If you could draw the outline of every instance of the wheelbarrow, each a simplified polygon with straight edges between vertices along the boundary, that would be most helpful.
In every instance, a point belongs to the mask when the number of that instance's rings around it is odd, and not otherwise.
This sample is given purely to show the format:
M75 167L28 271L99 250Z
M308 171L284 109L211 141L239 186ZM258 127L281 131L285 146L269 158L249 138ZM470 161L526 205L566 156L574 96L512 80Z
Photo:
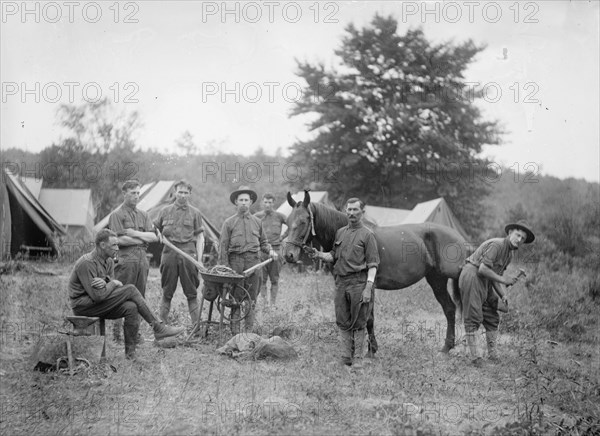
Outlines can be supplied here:
M239 311L239 316L235 317L237 322L246 318L251 311L252 300L248 290L243 287L243 281L257 270L270 263L274 259L270 258L242 272L242 274L230 275L221 275L208 272L204 266L191 256L172 244L167 238L163 236L163 243L177 253L191 262L197 267L204 282L205 286L216 288L217 290L215 298L210 299L209 313L202 336L207 337L209 324L212 323L212 313L215 302L220 314L219 327L219 335L221 336L224 323L224 320L231 322L231 312L235 311ZM204 302L206 298L203 292L199 310L198 320L187 337L186 342L199 330L202 323L201 318ZM226 308L230 309L229 316L224 313Z

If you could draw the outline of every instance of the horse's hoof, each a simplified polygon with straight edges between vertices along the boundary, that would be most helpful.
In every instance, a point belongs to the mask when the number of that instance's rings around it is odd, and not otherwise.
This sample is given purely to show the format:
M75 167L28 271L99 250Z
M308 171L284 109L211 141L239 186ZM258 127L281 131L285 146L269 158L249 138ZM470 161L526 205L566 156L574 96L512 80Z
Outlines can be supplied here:
M366 353L366 357L371 359L375 357L375 352L371 350L370 350Z

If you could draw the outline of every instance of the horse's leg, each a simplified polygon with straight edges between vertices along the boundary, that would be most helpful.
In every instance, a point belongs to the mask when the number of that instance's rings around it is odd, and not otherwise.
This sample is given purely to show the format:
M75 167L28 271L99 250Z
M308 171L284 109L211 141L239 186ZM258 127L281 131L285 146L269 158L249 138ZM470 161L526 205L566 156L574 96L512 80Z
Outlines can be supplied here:
M455 306L447 290L447 286L448 278L441 275L435 272L430 272L426 277L427 281L432 288L436 299L442 307L447 321L446 337L444 345L440 351L447 354L455 345L455 317L456 311Z
M374 294L373 296L373 300L370 306L370 311L368 315L367 322L368 344L368 348L367 357L372 358L376 352L378 348L377 342L375 337L374 328Z

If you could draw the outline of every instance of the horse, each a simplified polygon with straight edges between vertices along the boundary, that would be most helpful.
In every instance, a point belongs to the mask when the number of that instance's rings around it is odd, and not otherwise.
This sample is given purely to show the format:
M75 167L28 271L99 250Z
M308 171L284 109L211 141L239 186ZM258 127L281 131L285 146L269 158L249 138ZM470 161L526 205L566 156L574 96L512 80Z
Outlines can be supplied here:
M378 246L380 261L375 280L375 288L385 290L397 290L405 288L425 278L432 289L435 297L441 306L447 321L446 336L441 352L448 353L455 345L455 326L456 308L460 306L460 291L458 287L459 274L471 249L463 237L454 229L434 223L406 224L385 227L372 226ZM303 246L314 239L322 246L325 253L332 250L337 230L348 224L347 216L343 213L317 203L311 203L309 192L305 191L304 201L296 202L288 191L287 198L292 210L287 220L289 232L284 247L284 257L288 263L296 262ZM376 344L374 332L374 321L371 316L367 326L370 344ZM451 291L447 290L449 279L451 283ZM377 349L369 349L372 354Z

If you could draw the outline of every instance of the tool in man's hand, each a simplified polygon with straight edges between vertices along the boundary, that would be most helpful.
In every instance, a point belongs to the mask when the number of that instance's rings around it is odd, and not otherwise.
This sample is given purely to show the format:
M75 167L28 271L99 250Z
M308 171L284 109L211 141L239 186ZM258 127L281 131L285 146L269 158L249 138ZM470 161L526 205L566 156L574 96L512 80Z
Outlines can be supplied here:
M187 253L186 253L177 247L173 244L172 244L163 234L161 239L163 244L167 246L177 253L191 262L202 272L207 272L207 269L197 260L193 257Z
M526 277L527 275L524 269L520 268L519 267L519 271L516 278L518 280L521 276ZM511 286L513 285L508 285Z

